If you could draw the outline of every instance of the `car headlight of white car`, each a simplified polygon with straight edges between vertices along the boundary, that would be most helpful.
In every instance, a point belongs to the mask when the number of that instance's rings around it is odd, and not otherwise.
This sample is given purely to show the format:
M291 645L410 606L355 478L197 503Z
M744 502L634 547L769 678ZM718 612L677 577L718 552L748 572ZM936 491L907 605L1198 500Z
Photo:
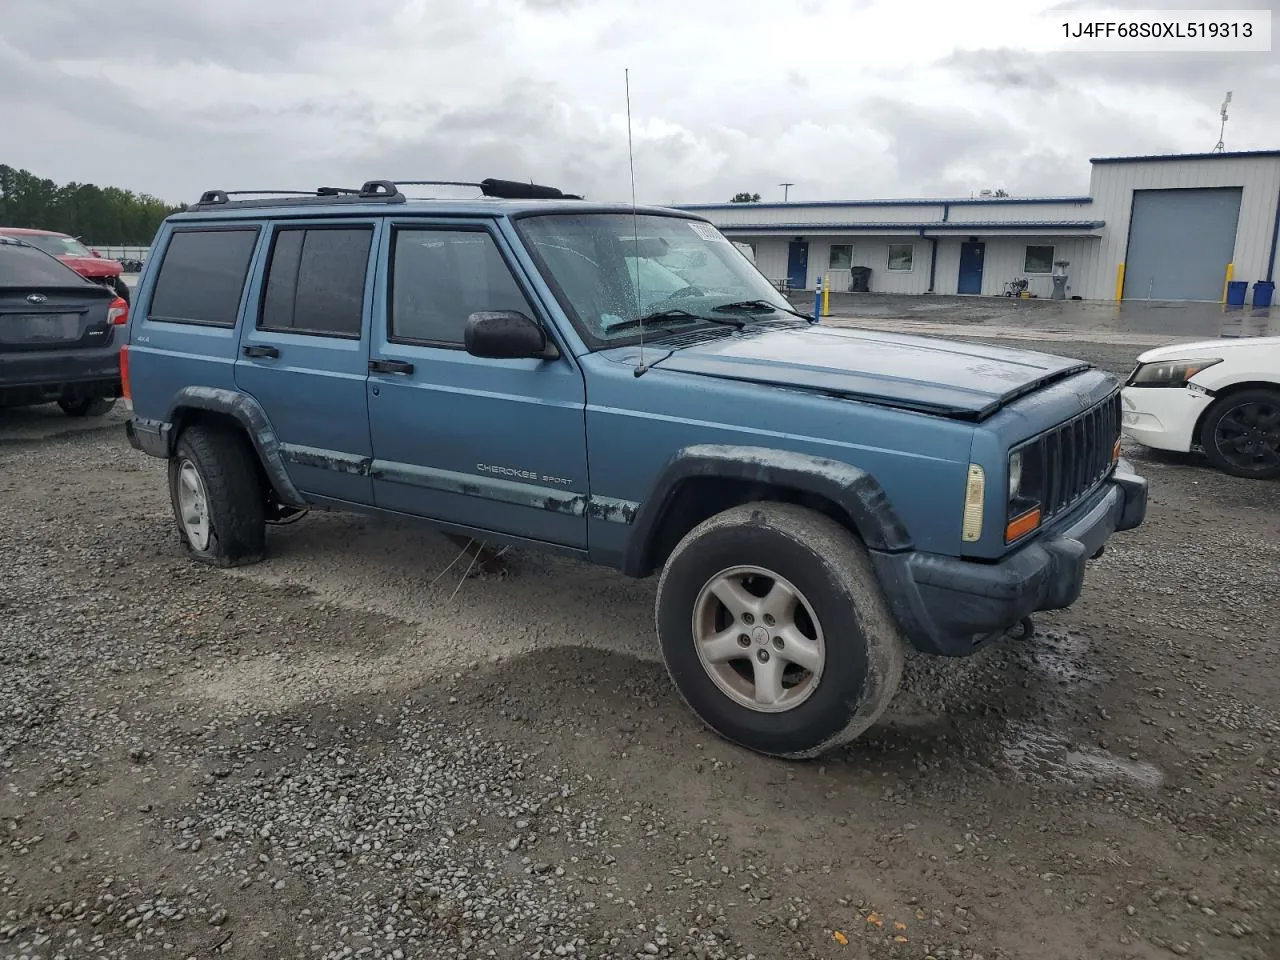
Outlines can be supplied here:
M1204 359L1164 360L1141 363L1135 368L1128 381L1126 386L1144 388L1185 388L1192 378L1207 368L1222 362L1221 358L1202 358Z

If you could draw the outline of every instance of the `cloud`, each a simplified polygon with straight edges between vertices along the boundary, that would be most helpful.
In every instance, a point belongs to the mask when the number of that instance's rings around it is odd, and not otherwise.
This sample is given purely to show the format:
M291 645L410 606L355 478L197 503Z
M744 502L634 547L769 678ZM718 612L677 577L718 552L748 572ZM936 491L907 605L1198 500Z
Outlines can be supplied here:
M38 59L109 59L113 50L124 50L161 63L184 61L219 63L268 73L305 57L309 48L340 33L360 43L376 32L378 25L403 8L399 0L360 0L358 6L346 0L309 0L304 4L258 0L219 0L215 3L171 2L164 0L111 0L107 8L98 0L5 0L4 38L10 45Z
M222 0L216 4L112 0L109 32L84 27L103 22L101 0L7 0L0 49L0 127L41 135L7 137L1 160L55 179L116 184L183 201L210 187L296 187L407 175L424 179L531 178L607 200L631 196L622 70L630 68L638 198L658 203L726 200L741 189L780 199L782 181L792 181L791 199L961 194L996 185L1018 194L1084 191L1090 155L1205 150L1217 139L1216 114L1224 90L1235 90L1227 143L1231 148L1273 147L1280 122L1280 63L1273 55L1032 54L1022 42L1025 14L1049 8L1012 0L987 0L978 19L960 5L922 0L908 18L889 0L811 0L789 7L770 0L739 0L730 7L677 0L302 0Z

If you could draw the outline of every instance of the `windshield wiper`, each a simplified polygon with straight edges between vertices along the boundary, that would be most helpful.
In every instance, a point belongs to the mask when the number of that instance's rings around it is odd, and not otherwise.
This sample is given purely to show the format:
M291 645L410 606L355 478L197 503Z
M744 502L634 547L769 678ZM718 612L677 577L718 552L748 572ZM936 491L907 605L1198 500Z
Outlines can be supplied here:
M731 325L741 330L744 321L726 318L701 316L679 308L673 308L654 312L642 317L628 320L609 326L604 333L608 334L623 329L639 328L643 325L673 321L700 321L720 324Z
M811 315L800 312L790 307L784 307L765 300L757 299L731 302L717 306L711 309L718 311L770 310L790 313L794 315L810 321L814 319Z

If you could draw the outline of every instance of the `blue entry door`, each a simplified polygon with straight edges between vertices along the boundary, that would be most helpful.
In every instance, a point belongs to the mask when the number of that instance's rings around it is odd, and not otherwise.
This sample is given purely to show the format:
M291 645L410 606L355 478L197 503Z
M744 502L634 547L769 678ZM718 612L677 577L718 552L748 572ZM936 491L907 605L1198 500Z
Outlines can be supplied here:
M961 246L957 293L962 294L980 294L982 290L982 284L985 249L985 242L964 242Z
M473 357L464 348L464 330L471 312L518 311L550 328L509 246L491 221L413 221L393 224L382 240L390 270L377 302L368 377L374 499L378 507L465 527L578 549L586 547L588 486L584 379L563 343L555 359L494 359Z
M807 287L808 271L808 253L809 245L807 241L794 241L789 242L788 257L788 285L794 289L803 289Z

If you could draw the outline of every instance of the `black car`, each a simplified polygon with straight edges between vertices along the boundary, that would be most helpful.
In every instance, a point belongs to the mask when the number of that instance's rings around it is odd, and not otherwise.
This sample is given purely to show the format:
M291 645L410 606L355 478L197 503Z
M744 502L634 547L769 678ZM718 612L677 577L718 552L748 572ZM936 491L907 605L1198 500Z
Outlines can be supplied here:
M122 392L119 351L128 317L128 304L112 291L85 279L52 256L20 240L0 236L0 408L56 402L69 416L101 416L110 410Z

